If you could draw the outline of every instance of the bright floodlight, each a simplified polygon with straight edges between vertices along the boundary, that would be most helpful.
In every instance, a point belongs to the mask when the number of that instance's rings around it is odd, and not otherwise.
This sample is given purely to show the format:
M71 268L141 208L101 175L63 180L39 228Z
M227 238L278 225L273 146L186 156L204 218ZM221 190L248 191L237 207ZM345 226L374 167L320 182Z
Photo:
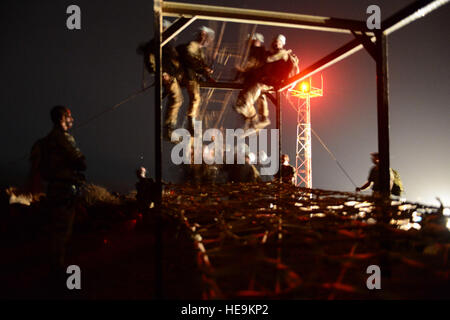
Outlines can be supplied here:
M300 86L302 92L307 93L305 92L309 92L310 86L309 88L309 83L307 82L302 82Z

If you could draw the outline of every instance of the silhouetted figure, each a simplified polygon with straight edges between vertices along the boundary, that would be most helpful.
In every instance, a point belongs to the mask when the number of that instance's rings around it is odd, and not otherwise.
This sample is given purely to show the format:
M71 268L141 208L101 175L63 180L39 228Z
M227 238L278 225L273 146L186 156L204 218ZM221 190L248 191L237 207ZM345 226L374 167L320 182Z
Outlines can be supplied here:
M64 106L56 106L51 109L50 115L54 125L52 130L45 138L41 139L33 146L31 154L32 166L32 170L36 170L47 183L47 201L51 215L51 229L52 235L51 246L51 267L54 277L53 277L59 287L65 287L65 247L71 235L73 222L75 215L75 203L80 193L80 190L85 181L85 177L81 172L86 170L86 162L84 156L76 145L74 137L67 132L72 128L74 121L70 109Z
M136 172L138 180L136 184L136 188L137 192L136 198L139 212L145 214L149 213L149 212L152 207L152 203L154 203L157 190L156 189L156 185L153 179L146 177L146 167L140 167Z
M289 164L289 157L286 153L281 156L281 162L282 162L280 170L281 170L281 175L282 181L283 183L294 184L294 179L295 171L294 167ZM275 176L276 181L279 177L278 173Z
M244 183L253 183L262 181L259 173L255 166L251 163L249 155L245 155L245 164L237 164L237 161L233 164L227 166L228 172L228 178L229 182Z
M379 183L379 153L371 153L371 159L374 165L371 169L369 175L367 182L362 186L356 188L356 192L363 191L371 186L374 193L379 193L381 189ZM400 175L397 170L390 168L390 191L391 195L398 196L398 197L402 195L404 191L403 183L402 183Z
M363 191L370 187L371 187L374 194L377 194L381 192L381 187L379 181L379 154L376 152L371 153L371 158L373 165L369 173L368 179L366 183L360 187L355 188L356 192ZM393 190L395 195L400 195L396 189L397 188L393 188L394 184L394 170L390 168L390 186L391 194Z

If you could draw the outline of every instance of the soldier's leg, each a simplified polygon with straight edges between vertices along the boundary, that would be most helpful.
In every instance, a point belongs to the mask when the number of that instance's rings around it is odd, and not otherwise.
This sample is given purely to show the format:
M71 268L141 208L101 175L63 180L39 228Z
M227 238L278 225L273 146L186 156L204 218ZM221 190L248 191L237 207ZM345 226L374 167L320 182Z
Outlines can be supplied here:
M267 99L266 95L263 92L259 97L256 102L258 106L258 112L260 119L259 123L255 126L259 129L262 129L270 124L270 121L268 117L269 115L269 111Z
M263 85L259 83L256 83L246 88L241 91L239 95L234 109L245 118L246 123L246 127L253 127L257 122L257 115L255 107L255 103L261 94L261 88Z
M168 99L168 103L165 121L164 120L164 125L167 129L166 138L170 139L172 131L177 127L177 122L178 114L179 110L183 103L183 97L181 89L179 84L176 78L172 78L170 82L166 86L167 95Z
M62 293L66 292L66 276L67 278L66 270L67 266L65 261L66 255L66 246L72 232L72 228L75 215L75 210L71 205L67 204L56 203L50 208L52 221L51 226L50 269L50 273L48 279L48 285L47 289L52 297L60 297Z
M53 218L52 227L52 264L54 268L64 268L65 259L66 245L71 235L72 231L73 223L75 215L75 209L70 205L63 205L61 206L57 206L52 208L52 220Z
M193 135L194 125L193 121L195 120L198 114L198 110L201 102L200 90L200 86L198 82L195 80L189 80L187 84L187 89L190 101L189 102L189 106L187 111L188 123L188 130L190 131L191 135Z

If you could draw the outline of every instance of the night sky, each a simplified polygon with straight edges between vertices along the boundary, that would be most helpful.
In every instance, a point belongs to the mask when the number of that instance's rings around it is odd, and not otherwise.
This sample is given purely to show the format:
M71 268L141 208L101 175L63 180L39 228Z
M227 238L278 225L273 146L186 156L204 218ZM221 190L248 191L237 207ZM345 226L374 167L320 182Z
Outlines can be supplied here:
M4 0L0 3L1 57L0 134L2 153L0 165L1 185L23 185L28 169L27 156L34 141L46 135L52 129L48 110L57 103L71 107L77 125L141 88L142 60L136 53L136 47L153 36L153 2L148 0L118 1L81 0L73 1L42 1ZM449 138L450 134L449 56L450 4L391 34L388 38L390 102L391 166L400 172L409 200L437 204L433 197L438 196L449 206L450 202ZM365 182L371 165L369 153L377 149L375 62L366 51L362 50L322 72L324 80L324 97L312 99L312 127L332 151L355 182L360 186ZM145 94L75 131L74 135L88 162L88 181L122 192L133 190L135 181L134 169L141 164L153 169L153 128L154 92L152 88ZM366 19L366 8L373 3L380 6L383 20L412 2L412 0L378 1L354 0L336 1L332 0L292 1L245 0L209 1L194 0L185 2L279 11L362 20ZM282 32L287 38L287 48L293 49L300 59L300 67L304 68L352 39L351 35L265 26L258 26L257 31L264 34L267 46L274 35ZM313 187L318 188L351 191L355 188L313 136ZM296 113L290 106L284 106L283 152L289 153L292 163L295 158ZM71 31L66 28L66 9L71 3L80 6L82 14L81 30ZM197 21L178 37L178 43L188 42L196 27L209 22ZM232 41L241 24L227 24L226 41ZM270 105L271 117L275 124L275 109ZM179 121L184 113L182 108Z

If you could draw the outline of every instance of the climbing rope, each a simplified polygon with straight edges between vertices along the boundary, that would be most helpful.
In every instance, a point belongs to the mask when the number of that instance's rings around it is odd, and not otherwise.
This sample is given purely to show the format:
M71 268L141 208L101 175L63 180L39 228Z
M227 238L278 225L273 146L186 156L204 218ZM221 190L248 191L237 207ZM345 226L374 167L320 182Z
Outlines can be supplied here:
M334 160L338 166L353 185L356 189L357 186L343 167L337 159L333 153L327 146L311 126L311 130L314 135L318 140L320 143L324 148L330 155ZM289 104L297 111L299 111L288 97L288 93L286 91L285 96L285 97Z
M143 93L153 86L154 86L154 83L137 91L128 96L128 97L109 108L108 108L93 116L89 118L85 121L74 127L72 130L75 131L80 128L83 127L94 120L95 120L107 113L113 111L122 105L130 101ZM9 165L15 165L15 164L25 160L28 158L28 153L15 160L10 161L6 164Z
M85 121L73 128L73 132L74 131L86 125L96 119L97 119L107 113L113 111L122 105L130 101L143 93L153 86L155 84L153 84L146 87L133 93L123 100L111 107L102 111L99 113L91 117Z
M357 186L356 185L344 168L342 166L333 153L326 145L314 130L311 127L311 130L314 135L318 140L324 148L330 155L335 161L338 166L350 181L356 189Z

